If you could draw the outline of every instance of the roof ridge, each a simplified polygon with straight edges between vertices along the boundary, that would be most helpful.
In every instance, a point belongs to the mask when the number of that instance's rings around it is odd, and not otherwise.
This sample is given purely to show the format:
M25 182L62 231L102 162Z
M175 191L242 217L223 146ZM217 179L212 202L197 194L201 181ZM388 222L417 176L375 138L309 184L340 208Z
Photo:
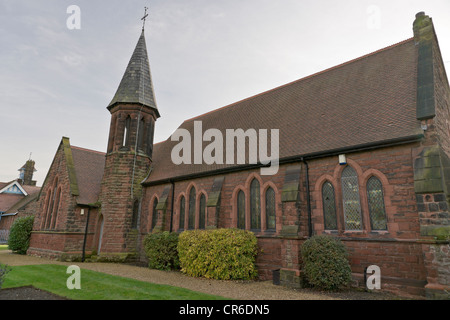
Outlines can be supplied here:
M412 37L407 39L380 49L356 58L347 61L329 68L323 70L304 77L290 82L276 87L262 92L260 93L218 108L199 115L185 120L182 124L186 123L207 115L233 106L252 99L280 89L291 85L320 75L325 73L348 65L364 59L370 56L373 56L377 54L388 50L414 40L414 37Z

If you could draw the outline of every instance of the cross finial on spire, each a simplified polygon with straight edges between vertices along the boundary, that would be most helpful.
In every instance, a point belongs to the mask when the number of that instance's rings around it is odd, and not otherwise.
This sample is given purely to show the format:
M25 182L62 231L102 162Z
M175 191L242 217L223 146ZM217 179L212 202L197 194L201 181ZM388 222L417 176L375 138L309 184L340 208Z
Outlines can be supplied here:
M144 7L145 11L143 18L141 19L143 22L142 32L143 31L144 31L146 19L148 16L148 12L147 14L148 7Z

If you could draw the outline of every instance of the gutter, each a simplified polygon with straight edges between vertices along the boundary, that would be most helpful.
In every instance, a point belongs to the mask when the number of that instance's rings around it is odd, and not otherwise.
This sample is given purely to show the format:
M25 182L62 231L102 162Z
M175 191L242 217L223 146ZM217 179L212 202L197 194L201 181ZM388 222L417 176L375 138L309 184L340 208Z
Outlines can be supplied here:
M14 212L16 213L8 213L0 214L0 217L13 216L17 215L18 212Z
M424 136L423 132L415 135L387 140L381 142L367 143L349 147L344 147L302 155L287 157L279 159L279 165L321 158L338 155L344 153L352 153L371 150L380 148L400 145L420 141ZM176 182L198 178L206 177L247 170L255 169L263 167L269 167L271 164L265 165L259 163L257 164L250 164L228 167L210 171L195 173L181 176L158 180L157 181L143 182L142 185L147 187L152 186Z

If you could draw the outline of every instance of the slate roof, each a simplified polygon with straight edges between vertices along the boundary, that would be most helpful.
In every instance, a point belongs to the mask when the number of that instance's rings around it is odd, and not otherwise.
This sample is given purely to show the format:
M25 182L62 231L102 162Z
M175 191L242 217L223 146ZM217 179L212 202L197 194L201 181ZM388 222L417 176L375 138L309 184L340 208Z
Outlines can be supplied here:
M154 109L159 117L159 112L157 108L151 75L144 33L143 30L139 39L128 65L117 90L112 100L108 106L108 110L118 103L138 103Z
M97 202L101 187L101 182L103 175L105 163L105 153L95 151L73 146L71 146L72 155L79 194L77 199L77 203L86 205L95 203Z
M376 144L384 141L419 135L423 133L416 118L417 72L417 49L412 38L394 45L274 89L185 121L180 127L189 130L193 138L194 121L202 121L203 132L210 128L215 128L221 131L225 140L225 129L279 129L280 137L279 159L324 152L344 148L351 148L366 144ZM231 164L215 165L198 164L186 165L175 165L171 160L171 151L178 142L169 139L155 145L153 155L153 170L145 182L162 182L166 179L211 171L236 166ZM210 143L204 141L203 148Z

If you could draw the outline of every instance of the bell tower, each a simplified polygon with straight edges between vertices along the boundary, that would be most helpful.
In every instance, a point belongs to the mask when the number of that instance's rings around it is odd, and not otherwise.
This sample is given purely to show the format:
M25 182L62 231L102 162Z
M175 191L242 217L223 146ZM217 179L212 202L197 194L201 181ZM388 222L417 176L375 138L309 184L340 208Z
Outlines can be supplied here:
M99 250L98 255L108 260L123 260L133 259L137 249L137 244L140 204L142 193L141 182L148 176L152 160L154 127L156 120L160 117L155 98L151 76L143 26L140 37L117 90L107 108L111 115L111 119L105 166L102 182L100 200L101 210L98 218L102 225L96 236ZM146 13L143 19L145 24Z

